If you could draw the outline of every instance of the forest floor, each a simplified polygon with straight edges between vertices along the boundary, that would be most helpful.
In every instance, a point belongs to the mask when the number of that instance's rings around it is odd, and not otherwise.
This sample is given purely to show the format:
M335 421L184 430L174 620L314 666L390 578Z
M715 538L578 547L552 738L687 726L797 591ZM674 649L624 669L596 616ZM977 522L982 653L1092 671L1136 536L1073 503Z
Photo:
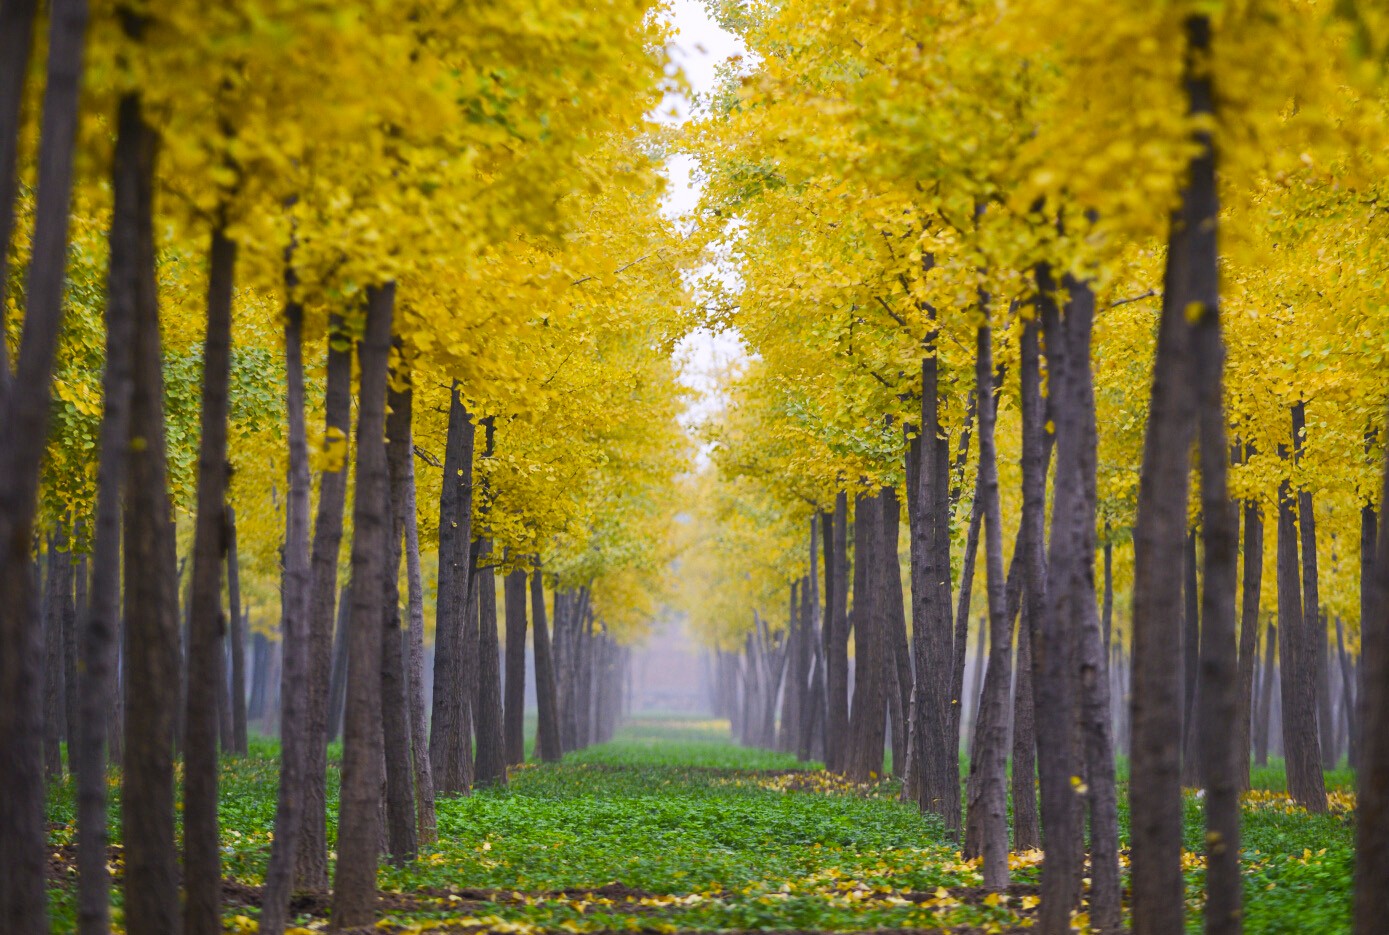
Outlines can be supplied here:
M1022 931L1035 917L1040 853L1014 855L1014 884L1006 895L985 892L977 865L962 860L937 823L898 802L893 781L859 787L783 755L731 745L725 723L668 718L631 721L613 742L568 756L560 765L529 765L513 772L509 786L438 802L439 839L406 868L383 867L378 932L534 933L916 929L970 933ZM1245 804L1246 932L1348 932L1353 826L1348 773L1329 773L1331 813L1314 817L1282 796L1283 774L1277 767L1256 771L1256 787ZM275 746L261 742L250 757L223 761L221 809L227 932L253 933L275 805ZM72 931L75 890L73 792L70 780L49 795L51 899L56 932ZM1193 928L1199 919L1202 825L1199 797L1187 799L1186 866ZM327 927L328 896L297 896L299 935ZM119 848L113 848L112 865L119 874Z

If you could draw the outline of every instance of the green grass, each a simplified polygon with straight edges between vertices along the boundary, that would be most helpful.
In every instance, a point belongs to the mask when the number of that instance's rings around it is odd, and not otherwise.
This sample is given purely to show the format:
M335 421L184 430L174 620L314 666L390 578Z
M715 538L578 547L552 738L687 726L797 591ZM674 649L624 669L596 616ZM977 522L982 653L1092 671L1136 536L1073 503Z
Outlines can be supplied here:
M1020 884L1001 905L986 904L977 867L962 862L938 823L899 803L892 781L857 788L778 753L745 749L728 743L726 724L666 717L632 722L612 743L567 756L562 764L528 766L513 773L510 785L438 802L439 839L406 868L383 867L379 882L388 896L384 919L401 927L487 928L527 935L536 931L778 929L860 930L887 927L1006 927L1029 918L1037 872L1034 858L1020 859L1013 875ZM1268 795L1245 806L1247 932L1347 932L1353 823L1345 810L1315 817ZM247 758L223 763L221 818L225 874L243 884L261 883L273 820L277 769L275 745L261 740ZM70 783L53 787L48 810L56 849L72 842L72 789ZM71 931L73 888L69 877L52 886L55 931ZM1203 837L1200 801L1187 798L1186 847L1198 853ZM1188 874L1193 930L1198 930L1202 869L1194 859ZM235 931L257 915L253 907L228 907L229 930ZM1254 776L1261 789L1280 790L1283 776L1277 765ZM1328 787L1345 789L1349 774L1328 774ZM337 805L334 770L329 808Z

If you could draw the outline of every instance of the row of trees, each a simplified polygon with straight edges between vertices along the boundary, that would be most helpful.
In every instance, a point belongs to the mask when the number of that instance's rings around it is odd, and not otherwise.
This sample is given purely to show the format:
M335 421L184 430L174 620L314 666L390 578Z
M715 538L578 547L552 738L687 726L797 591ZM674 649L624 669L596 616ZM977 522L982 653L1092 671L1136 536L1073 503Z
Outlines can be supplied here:
M611 732L625 650L659 598L674 475L685 454L673 345L684 332L683 249L660 210L659 155L644 125L663 91L663 25L644 0L546 12L515 2L460 12L450 5L256 3L143 5L3 0L0 28L0 438L0 751L8 770L0 818L0 930L46 933L44 757L65 736L78 790L79 930L109 932L107 753L122 764L124 930L133 933L220 933L221 869L217 833L218 746L245 750L245 696L249 613L278 636L279 685L259 689L279 699L280 783L260 931L283 931L292 890L328 887L327 748L339 704L343 746L332 924L371 924L379 853L404 862L433 834L432 797L506 779L506 766L521 760L527 627L533 627L540 706L539 755L550 759ZM182 756L182 855L175 840L175 755ZM433 699L424 697L425 640L434 628ZM77 700L45 719L44 692ZM65 664L45 663L46 633ZM507 631L503 690L499 608Z
M706 533L719 543L706 580L734 579L720 603L692 612L720 659L717 695L749 742L782 742L774 725L822 724L822 738L791 747L859 780L882 773L887 732L906 797L940 818L982 862L986 886L1005 886L1011 847L1045 847L1040 929L1062 933L1085 897L1091 923L1104 932L1121 926L1114 724L1131 750L1131 908L1137 932L1183 931L1182 784L1206 789L1207 931L1240 930L1239 792L1248 786L1252 711L1267 725L1270 687L1278 683L1291 794L1307 809L1326 809L1321 767L1334 762L1337 710L1361 773L1360 930L1377 925L1384 785L1375 766L1377 631L1382 628L1377 565L1385 395L1383 387L1385 108L1383 17L1362 4L1036 3L903 3L720 8L751 53L709 102L689 138L707 176L700 225L715 269L702 286L707 323L735 329L752 352L713 427ZM962 796L958 756L970 611L976 589L986 610L967 779ZM1114 718L1114 691L1128 695L1128 717ZM1264 550L1264 526L1276 524L1277 548Z

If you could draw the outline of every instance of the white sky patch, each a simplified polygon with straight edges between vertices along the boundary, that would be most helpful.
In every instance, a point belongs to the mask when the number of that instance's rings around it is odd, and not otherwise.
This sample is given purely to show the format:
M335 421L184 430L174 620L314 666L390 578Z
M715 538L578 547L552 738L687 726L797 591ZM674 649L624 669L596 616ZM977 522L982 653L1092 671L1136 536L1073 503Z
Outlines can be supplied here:
M747 51L740 38L718 26L700 0L671 0L670 19L676 29L669 47L673 64L683 72L689 93L697 98L715 90L720 67L731 59L743 57ZM681 421L690 432L722 407L722 380L731 368L746 357L746 349L736 332L716 333L700 328L683 338L676 352L682 369L681 381L697 394ZM674 153L666 159L665 171L669 182L663 210L673 219L687 219L698 203L700 188L696 178L697 160L688 153ZM662 104L659 120L678 126L691 118L693 101L686 94L670 92ZM709 270L696 271L695 280Z

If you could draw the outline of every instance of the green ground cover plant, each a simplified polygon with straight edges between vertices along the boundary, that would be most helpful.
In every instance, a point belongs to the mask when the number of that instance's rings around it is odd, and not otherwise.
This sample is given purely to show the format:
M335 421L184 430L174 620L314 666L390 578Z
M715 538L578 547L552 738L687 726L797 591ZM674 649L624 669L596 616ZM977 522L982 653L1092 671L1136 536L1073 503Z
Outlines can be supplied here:
M559 765L529 765L513 771L509 785L438 801L439 841L404 866L381 870L381 929L398 932L490 930L525 935L538 932L934 929L1004 933L1029 927L1035 913L1039 853L1013 856L1015 882L1006 895L985 892L977 863L963 860L937 821L898 801L895 781L857 785L783 754L732 745L723 723L669 718L632 721L613 742L570 755ZM1286 799L1279 765L1255 773L1259 787L1244 806L1247 932L1347 932L1353 834L1349 773L1328 773L1332 811L1311 816ZM273 818L277 749L260 741L247 757L225 760L222 767L221 820L228 932L254 932ZM53 787L50 797L50 891L55 907L55 931L72 930L74 800L70 783ZM1189 794L1186 805L1187 866L1193 931L1199 928L1203 822L1200 797ZM328 899L308 895L295 899L296 925L313 932L324 927ZM330 816L336 807L335 771L330 789ZM120 849L114 847L111 866L120 873Z

